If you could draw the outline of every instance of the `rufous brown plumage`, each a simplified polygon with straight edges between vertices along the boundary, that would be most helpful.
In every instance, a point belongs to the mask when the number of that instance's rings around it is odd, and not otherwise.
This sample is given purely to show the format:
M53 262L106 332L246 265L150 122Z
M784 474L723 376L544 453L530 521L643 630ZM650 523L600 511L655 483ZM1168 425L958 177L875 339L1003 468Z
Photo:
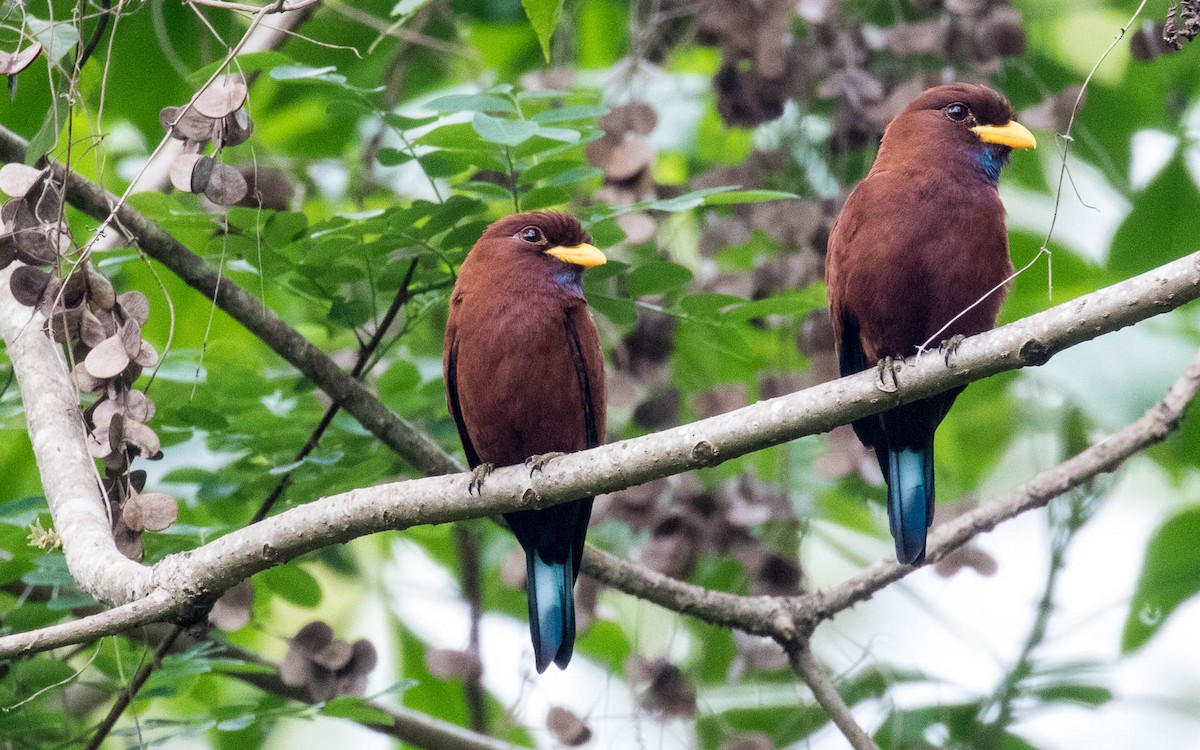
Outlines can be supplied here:
M451 298L444 353L444 371L447 400L469 462L480 482L492 465L503 466L529 461L535 471L548 454L576 451L599 445L605 432L605 395L604 364L598 334L586 305L581 285L583 269L606 262L578 221L567 214L552 212L529 212L499 220L487 228L462 265ZM541 510L509 513L504 516L526 553L528 606L536 666L540 673L552 662L564 668L572 655L575 633L573 586L579 571L593 498L584 498Z
M993 328L1013 269L1009 258L1004 209L997 190L1000 171L1013 150L1037 145L1029 131L1013 120L1013 109L1002 95L983 85L958 83L926 90L887 126L877 158L866 178L851 192L830 235L826 273L830 308L843 376L879 365L885 377L889 359L914 355L923 346L954 347L956 339ZM933 518L934 496L933 440L935 431L962 389L958 388L856 421L853 427L864 444L874 448L888 486L889 519L899 561L914 564L923 563L927 529Z

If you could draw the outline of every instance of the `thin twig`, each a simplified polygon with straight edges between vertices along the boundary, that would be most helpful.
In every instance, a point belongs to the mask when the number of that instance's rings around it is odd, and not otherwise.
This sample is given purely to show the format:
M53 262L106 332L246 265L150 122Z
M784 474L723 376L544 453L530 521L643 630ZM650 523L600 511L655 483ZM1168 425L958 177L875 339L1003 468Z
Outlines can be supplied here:
M372 337L359 351L356 362L351 371L351 376L359 380L373 353L379 348L384 336L394 322L402 308L412 297L410 290L411 282L418 264L418 259L413 259L391 305L378 325ZM320 440L340 409L340 404L335 401L328 406L324 414L307 441L293 459L292 463L298 465L318 447ZM286 472L255 513L249 523L256 523L264 519L293 482L294 470Z
M265 15L300 10L319 4L322 0L293 0L293 2L285 2L281 1L272 3L265 6L257 6L223 0L183 0L184 4L191 5L200 5L214 8L244 12Z
M127 688L118 693L116 701L98 727L84 750L97 750L125 710L153 672L161 663L183 630L181 626L175 625L159 645L150 661L142 665L130 682Z
M816 699L848 741L854 750L880 750L880 748L855 720L849 708L824 670L816 661L806 640L801 643L794 644L787 649L790 663L796 675L807 684Z

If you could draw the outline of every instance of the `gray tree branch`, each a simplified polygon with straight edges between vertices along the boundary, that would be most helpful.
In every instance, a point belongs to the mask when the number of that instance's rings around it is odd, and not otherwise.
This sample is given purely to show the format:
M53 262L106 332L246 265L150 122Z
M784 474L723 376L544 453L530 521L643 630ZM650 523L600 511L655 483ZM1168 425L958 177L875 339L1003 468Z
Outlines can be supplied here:
M906 359L898 376L901 388L884 392L872 372L862 373L669 430L554 459L534 477L522 466L499 469L491 475L477 497L467 491L469 475L428 477L351 491L292 509L190 551L166 557L152 567L136 566L120 591L92 591L111 604L126 604L154 594L154 604L137 610L142 622L182 617L244 578L319 548L371 533L544 507L581 497L618 490L660 477L715 464L743 454L827 430L839 424L996 373L1045 362L1054 352L1176 307L1200 295L1200 252L1049 310L964 341L948 366L938 354ZM717 592L680 597L689 585L652 578L645 591L636 584L648 573L626 563L622 575L606 576L607 557L590 555L585 569L612 585L661 604L675 600L682 611L787 641L912 570L896 564L880 563L835 589L797 600L747 599ZM1101 471L1109 471L1136 451L1163 438L1177 423L1196 386L1185 377L1160 409L1055 469L1037 476L1022 490L938 529L932 537L928 558L932 563L954 547L1019 512L1037 506ZM80 626L72 624L0 638L0 657L78 642ZM84 567L71 573L91 592L96 573ZM91 637L111 633L115 620L96 621ZM721 611L714 601L734 606L736 614ZM129 612L123 609L120 622L128 624Z

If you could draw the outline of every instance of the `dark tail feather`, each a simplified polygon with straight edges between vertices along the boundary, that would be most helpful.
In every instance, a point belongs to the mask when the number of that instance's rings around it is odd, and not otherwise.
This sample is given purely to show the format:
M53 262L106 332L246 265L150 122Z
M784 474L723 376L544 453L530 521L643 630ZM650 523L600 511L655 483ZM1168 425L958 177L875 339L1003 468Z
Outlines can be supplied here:
M526 551L527 564L527 594L530 627L537 671L542 674L552 661L560 668L565 668L573 652L575 633L575 619L573 595L574 574L571 556L561 562L545 562L535 550Z
M888 449L886 470L888 489L888 506L890 529L895 541L897 559L902 563L920 566L924 561L927 531L932 519L934 502L933 447L931 438L923 449Z

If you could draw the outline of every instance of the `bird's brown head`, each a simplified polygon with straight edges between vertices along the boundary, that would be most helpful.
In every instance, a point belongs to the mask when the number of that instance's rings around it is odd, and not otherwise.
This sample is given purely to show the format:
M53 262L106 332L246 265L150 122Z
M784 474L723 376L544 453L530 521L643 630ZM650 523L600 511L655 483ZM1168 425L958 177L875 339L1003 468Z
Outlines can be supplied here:
M500 219L489 226L472 249L463 265L462 274L469 274L486 269L488 275L494 282L503 277L531 288L549 281L566 291L580 293L582 271L586 268L604 264L606 256L591 244L591 238L577 219L568 214L550 211L531 211Z
M955 83L931 88L916 98L890 123L884 136L880 157L887 151L898 152L929 162L957 165L964 160L955 157L966 156L994 183L1013 149L1036 148L1036 140L1030 131L1014 120L1015 111L1003 95L984 85L967 83Z

